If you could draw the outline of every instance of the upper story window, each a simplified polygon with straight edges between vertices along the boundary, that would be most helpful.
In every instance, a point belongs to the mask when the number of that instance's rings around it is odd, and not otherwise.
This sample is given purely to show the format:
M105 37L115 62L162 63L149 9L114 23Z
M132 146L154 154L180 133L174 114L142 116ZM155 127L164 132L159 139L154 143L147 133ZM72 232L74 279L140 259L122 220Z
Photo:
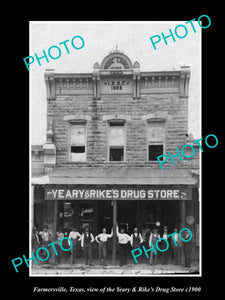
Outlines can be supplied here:
M109 157L109 161L124 161L125 147L125 125L124 121L110 121L109 124L108 146L109 148L108 152Z
M151 161L157 161L157 157L161 155L165 152L165 121L160 119L152 119L150 122L149 120L147 124L147 128L148 136L147 134L148 142L148 160Z
M75 123L70 123L69 126L69 160L73 162L86 161L86 122L77 122Z

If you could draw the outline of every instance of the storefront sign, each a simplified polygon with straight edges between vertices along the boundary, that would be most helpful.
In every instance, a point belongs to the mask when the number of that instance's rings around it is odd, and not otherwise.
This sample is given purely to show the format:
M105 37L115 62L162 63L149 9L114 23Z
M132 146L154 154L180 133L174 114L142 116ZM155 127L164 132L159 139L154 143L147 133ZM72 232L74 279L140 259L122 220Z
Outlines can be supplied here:
M115 199L122 200L191 200L191 188L187 187L169 188L151 188L147 187L143 187L137 188L132 187L118 188L98 188L94 187L90 188L63 188L47 187L45 190L45 199L48 200L117 200Z

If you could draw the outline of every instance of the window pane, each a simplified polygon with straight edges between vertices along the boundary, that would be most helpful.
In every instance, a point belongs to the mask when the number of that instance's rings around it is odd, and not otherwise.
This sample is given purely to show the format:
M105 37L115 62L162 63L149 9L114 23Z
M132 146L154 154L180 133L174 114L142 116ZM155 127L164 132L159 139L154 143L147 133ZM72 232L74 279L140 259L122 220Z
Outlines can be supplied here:
M110 126L109 129L109 145L114 146L120 146L124 145L124 126Z
M71 153L84 153L85 151L85 147L83 146L71 146Z
M85 161L86 159L85 147L83 146L71 146L71 152L70 157L71 161Z
M123 161L124 159L124 148L122 147L118 148L120 147L116 148L110 148L110 161Z
M149 160L152 161L157 161L157 156L159 156L163 154L163 145L149 145Z
M80 145L85 144L85 125L83 124L72 124L70 128L70 141L71 145Z
M149 122L148 125L148 140L151 141L163 141L165 137L165 123L163 122Z

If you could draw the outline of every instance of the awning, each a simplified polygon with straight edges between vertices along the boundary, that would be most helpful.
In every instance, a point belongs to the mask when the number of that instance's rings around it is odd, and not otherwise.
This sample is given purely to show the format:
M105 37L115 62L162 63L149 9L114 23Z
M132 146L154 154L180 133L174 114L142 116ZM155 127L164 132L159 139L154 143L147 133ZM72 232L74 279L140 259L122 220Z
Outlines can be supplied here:
M58 169L53 171L52 172L41 177L34 177L30 180L32 184L43 185L198 185L198 179L189 169L179 168L170 168L166 169L152 168L133 168L129 167L125 168L111 168L113 167L105 168L95 168L91 167L91 168Z

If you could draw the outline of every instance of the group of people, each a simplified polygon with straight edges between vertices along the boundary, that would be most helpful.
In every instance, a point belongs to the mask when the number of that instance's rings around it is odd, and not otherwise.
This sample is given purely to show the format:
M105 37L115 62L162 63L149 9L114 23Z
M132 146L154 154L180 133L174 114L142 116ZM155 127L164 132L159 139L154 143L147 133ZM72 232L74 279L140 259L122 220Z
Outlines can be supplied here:
M113 227L110 234L107 233L106 228L103 228L102 232L94 237L87 226L82 234L79 233L76 227L73 227L71 231L66 231L58 230L56 234L57 236L57 243L55 246L58 253L56 257L56 263L60 263L62 258L66 262L70 261L71 265L76 263L79 242L84 254L84 259L85 265L92 265L92 256L93 248L92 246L95 241L98 243L98 249L99 265L106 265L107 251L107 240L113 237ZM129 249L141 248L142 244L145 245L146 249L150 247L153 244L156 250L156 242L160 237L157 227L153 228L147 238L140 233L137 227L135 227L132 234L128 235L123 228L119 229L117 223L116 230L116 234L118 241L120 267L126 265L129 252ZM185 257L185 266L190 267L191 260L190 259L190 250L189 243L183 243L180 239L176 227L173 232L177 232L174 237L177 243L177 247L171 240L171 236L168 237L168 230L167 226L164 226L163 231L162 238L166 239L171 247L173 260L173 264L181 264L181 251L184 251ZM33 250L37 250L40 247L45 247L53 241L53 234L46 224L44 225L43 230L39 232L37 228L34 228L32 239L32 246ZM150 251L149 256L149 264L157 264L159 255L155 255L154 251ZM163 265L168 263L168 251L161 252L162 261ZM60 242L62 239L62 247L67 250L70 246L70 241L62 238L67 237L72 240L73 246L70 251L61 251ZM167 245L162 243L160 247L163 251L163 247Z

